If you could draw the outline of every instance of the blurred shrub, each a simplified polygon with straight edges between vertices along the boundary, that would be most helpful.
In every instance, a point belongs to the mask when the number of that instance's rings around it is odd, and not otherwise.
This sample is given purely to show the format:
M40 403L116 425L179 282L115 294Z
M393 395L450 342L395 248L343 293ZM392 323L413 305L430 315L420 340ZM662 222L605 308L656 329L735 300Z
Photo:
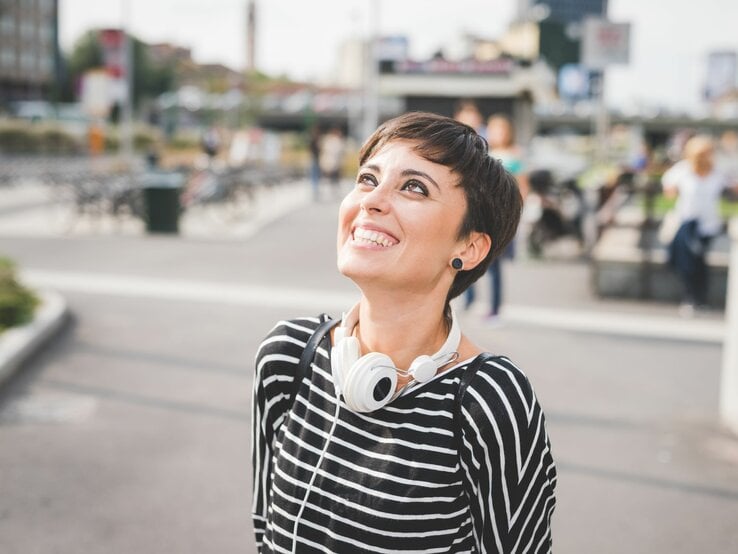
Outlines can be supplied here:
M46 126L38 129L37 133L38 139L38 147L40 152L51 154L72 154L79 151L80 146L76 138L59 128L52 126Z
M0 332L14 326L21 325L30 321L39 300L35 294L18 282L14 263L9 258L0 258Z
M153 146L160 142L160 135L157 130L153 127L145 125L138 125L134 126L133 145L134 151L143 152L147 151ZM105 136L105 150L109 152L116 152L121 146L121 128L112 126L104 130Z
M66 130L60 125L52 121L40 123L31 123L23 121L0 121L0 153L15 154L55 154L66 155L79 153L88 149L88 136L84 133L80 136L76 136ZM147 151L161 140L159 132L151 126L137 125L134 131L134 149L140 152ZM112 126L104 129L104 146L106 151L113 152L120 148L120 134L117 128Z
M179 132L171 137L167 145L170 148L176 150L187 150L200 147L200 142L199 138L196 134Z
M138 151L147 151L161 141L159 135L153 128L145 127L140 127L135 130L134 135L134 149Z
M70 154L78 152L80 147L79 141L72 135L59 126L52 124L41 125L9 121L11 122L0 122L0 152L11 154Z
M105 132L104 139L105 149L107 152L116 151L120 148L120 142L117 133L109 132Z
M16 154L19 153L29 153L38 151L39 145L39 136L29 127L11 123L7 123L0 126L0 152Z

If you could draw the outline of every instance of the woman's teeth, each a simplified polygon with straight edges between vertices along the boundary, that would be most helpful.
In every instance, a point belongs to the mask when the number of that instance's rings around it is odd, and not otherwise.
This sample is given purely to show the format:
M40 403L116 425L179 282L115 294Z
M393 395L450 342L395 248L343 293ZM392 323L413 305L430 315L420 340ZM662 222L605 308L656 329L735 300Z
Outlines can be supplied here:
M385 235L379 232L358 228L354 232L354 241L385 247L393 246L396 242L390 239Z

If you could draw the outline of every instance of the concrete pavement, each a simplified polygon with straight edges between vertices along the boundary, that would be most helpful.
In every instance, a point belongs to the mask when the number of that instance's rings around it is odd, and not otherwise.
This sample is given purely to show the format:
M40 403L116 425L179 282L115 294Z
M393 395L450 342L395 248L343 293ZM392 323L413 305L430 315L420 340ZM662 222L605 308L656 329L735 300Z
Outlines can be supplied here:
M62 237L26 233L0 234L0 249L17 261L32 282L55 285L67 296L74 318L73 326L48 349L35 358L0 395L0 443L14 446L0 452L0 552L250 552L248 428L251 363L258 342L278 318L325 311L337 316L357 292L335 269L336 202L301 202L243 239L213 235L194 238L115 234ZM598 300L589 290L589 269L578 263L515 262L504 267L507 295L503 327L491 327L483 321L485 283L480 284L480 305L461 315L465 332L489 350L510 355L528 374L545 409L559 473L558 505L554 520L555 552L732 552L738 549L735 515L738 505L738 441L716 427L722 315L719 311L691 321L678 319L675 306ZM682 329L702 330L694 337Z

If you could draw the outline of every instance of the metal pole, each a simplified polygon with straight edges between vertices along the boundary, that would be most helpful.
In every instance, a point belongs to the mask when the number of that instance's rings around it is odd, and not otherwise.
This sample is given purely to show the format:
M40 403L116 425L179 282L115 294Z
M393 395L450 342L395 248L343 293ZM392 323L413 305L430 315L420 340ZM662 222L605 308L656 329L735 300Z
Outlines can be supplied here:
M371 27L365 55L366 65L364 95L364 110L363 133L362 141L369 137L378 125L379 117L379 88L378 84L379 74L377 51L380 33L380 0L370 0L370 23Z
M133 42L130 31L131 25L131 0L122 0L122 23L124 35L124 44L125 92L121 107L121 140L120 144L122 157L126 167L131 173L133 169L133 94L134 67Z
M608 143L609 117L606 99L606 67L601 67L599 74L599 84L597 108L595 113L596 161L601 164L606 164L609 152ZM603 0L602 6L601 19L608 22L608 4L607 0Z
M604 68L600 70L599 83L599 87L595 117L595 134L596 146L595 150L596 156L596 161L601 164L607 163L609 149L608 143L609 116L607 108L605 89L606 84L605 81L606 70Z
M729 236L731 241L726 304L726 318L725 337L723 347L723 361L720 388L720 413L721 421L733 432L738 434L738 218L733 218L729 227Z

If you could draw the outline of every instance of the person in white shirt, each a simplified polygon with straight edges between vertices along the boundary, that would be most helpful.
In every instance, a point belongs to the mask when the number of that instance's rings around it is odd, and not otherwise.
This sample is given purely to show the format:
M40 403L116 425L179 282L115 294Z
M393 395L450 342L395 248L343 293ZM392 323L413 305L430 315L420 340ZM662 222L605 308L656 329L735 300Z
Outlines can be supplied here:
M707 301L708 272L705 257L711 241L723 231L724 224L719 212L720 200L725 190L731 186L729 178L716 165L714 161L715 144L712 138L705 135L696 135L685 143L683 159L666 171L662 178L664 194L667 198L676 198L675 210L678 218L679 228L669 247L669 261L676 271L685 286L684 300L680 311L685 315L691 315L695 306L705 305Z

